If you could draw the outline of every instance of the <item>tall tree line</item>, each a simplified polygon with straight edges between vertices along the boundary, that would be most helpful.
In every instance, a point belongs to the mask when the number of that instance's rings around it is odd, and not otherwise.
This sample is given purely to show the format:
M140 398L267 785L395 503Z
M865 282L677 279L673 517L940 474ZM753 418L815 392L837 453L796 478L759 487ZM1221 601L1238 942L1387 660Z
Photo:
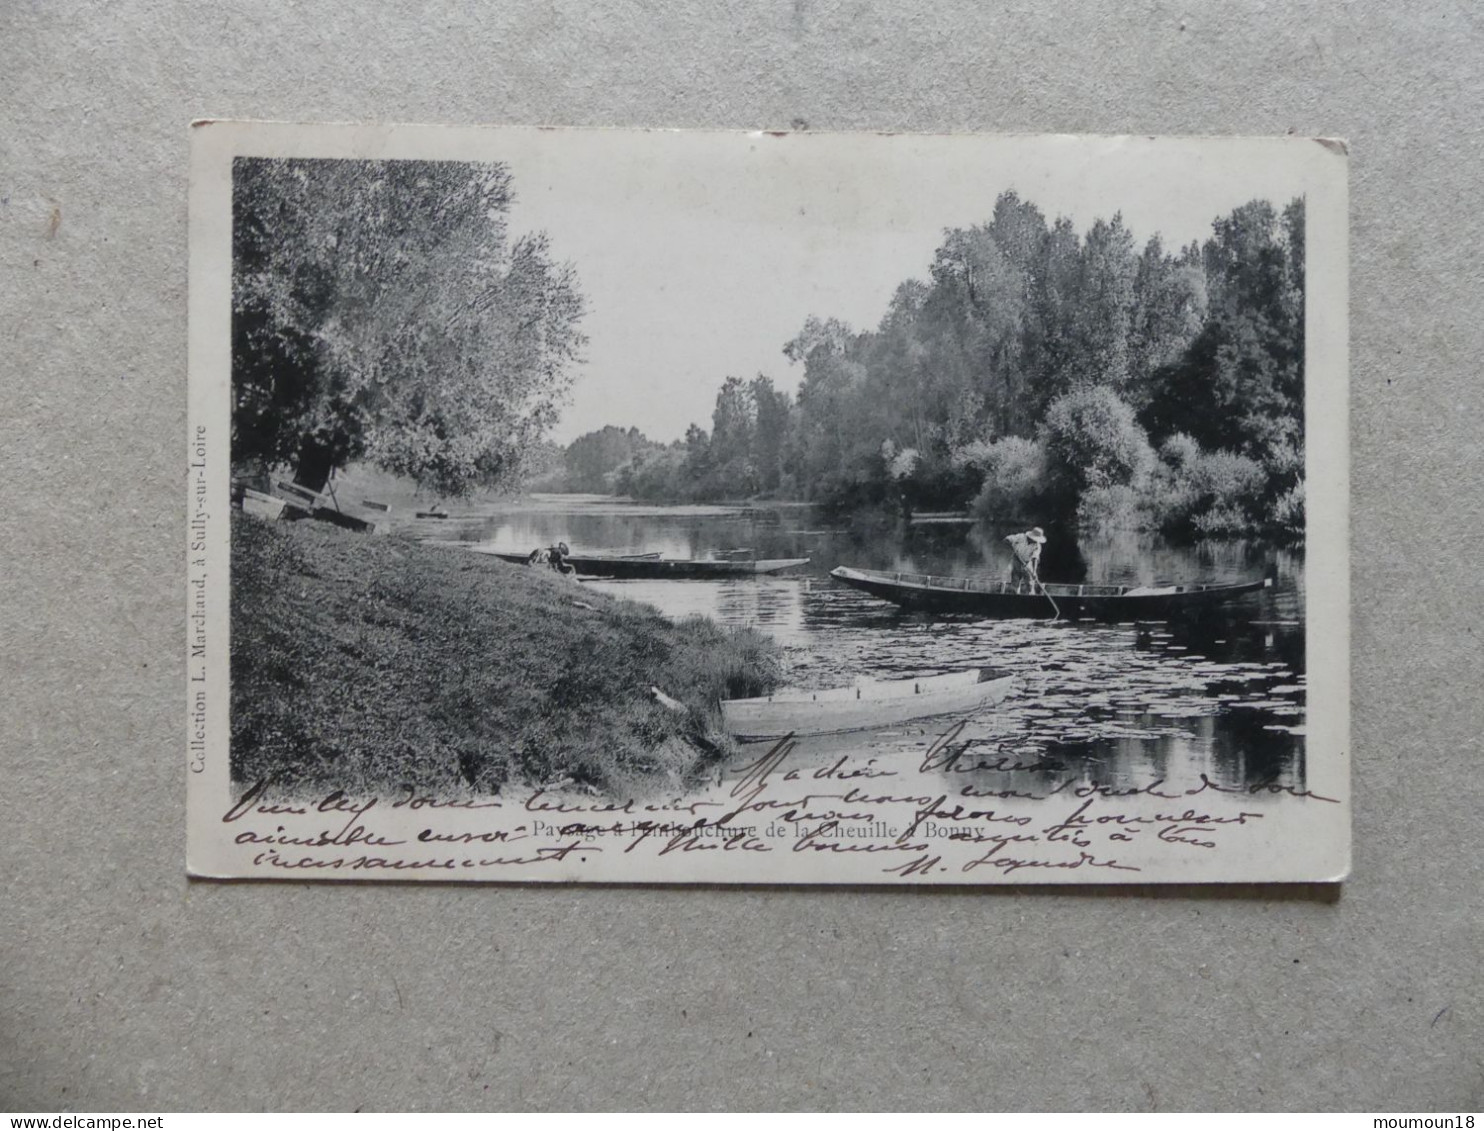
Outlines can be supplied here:
M1140 245L1117 213L1080 233L1067 218L1050 221L1035 205L1007 191L983 225L946 231L925 280L904 280L875 330L858 331L833 318L810 315L782 352L802 373L796 399L765 378L727 378L718 394L709 432L696 424L682 443L637 454L613 471L614 488L653 499L714 499L771 493L838 506L972 507L985 518L1139 525L1204 536L1262 531L1300 534L1303 518L1304 203L1250 202L1215 220L1206 240L1168 250L1157 234Z

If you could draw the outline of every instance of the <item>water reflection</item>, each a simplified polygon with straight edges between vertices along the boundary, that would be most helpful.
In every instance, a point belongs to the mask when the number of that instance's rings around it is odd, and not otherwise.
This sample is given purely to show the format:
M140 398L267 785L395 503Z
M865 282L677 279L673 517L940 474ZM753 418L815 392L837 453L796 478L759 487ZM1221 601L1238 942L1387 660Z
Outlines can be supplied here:
M583 583L586 588L653 605L672 618L702 614L728 625L749 625L762 629L786 644L807 646L809 639L805 625L804 594L810 584L808 580L771 577L731 578L719 581L613 580L596 580Z
M639 507L607 499L567 500L540 508L529 505L465 518L453 526L408 532L517 552L565 540L576 552L655 552L674 557L701 557L746 548L760 557L810 557L808 568L777 577L715 581L614 581L585 583L594 589L649 603L673 618L700 613L727 624L756 626L783 644L793 685L822 688L848 683L861 675L929 675L980 665L1012 670L1024 676L1024 689L998 708L968 720L963 737L992 769L983 772L984 789L1044 789L1053 778L1124 791L1166 781L1188 787L1205 779L1231 789L1264 784L1303 788L1305 701L1303 552L1248 540L1175 545L1153 535L1128 533L1076 539L1053 528L1043 571L1048 579L1122 584L1231 583L1276 570L1275 587L1187 620L1150 626L915 616L830 581L827 570L839 564L935 573L1007 575L1009 567L1008 529L987 526L833 525L808 507L749 510ZM915 764L941 724L849 737L848 746ZM829 757L830 741L803 747L796 757L807 761ZM959 786L978 778L952 774Z

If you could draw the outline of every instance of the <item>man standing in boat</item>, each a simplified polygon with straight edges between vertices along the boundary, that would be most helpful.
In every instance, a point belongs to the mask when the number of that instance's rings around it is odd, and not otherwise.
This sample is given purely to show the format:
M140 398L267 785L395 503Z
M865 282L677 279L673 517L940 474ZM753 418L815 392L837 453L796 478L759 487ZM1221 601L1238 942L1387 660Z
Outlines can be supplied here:
M1038 571L1042 548L1047 541L1042 528L1036 527L1028 531L1007 536L1005 540L1011 545L1013 553L1011 583L1018 586L1023 583L1028 583L1034 588L1038 581Z

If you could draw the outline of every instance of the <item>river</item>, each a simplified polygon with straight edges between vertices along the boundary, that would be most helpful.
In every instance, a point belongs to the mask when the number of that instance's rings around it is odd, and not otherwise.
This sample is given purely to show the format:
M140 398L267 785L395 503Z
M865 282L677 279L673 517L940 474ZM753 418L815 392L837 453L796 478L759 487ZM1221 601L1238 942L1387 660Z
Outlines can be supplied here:
M839 523L806 506L670 507L628 503L601 496L534 496L438 522L414 522L405 533L519 552L565 540L575 553L660 551L665 557L699 557L742 549L766 558L809 557L809 565L776 577L714 581L586 582L594 589L645 602L674 618L696 613L767 632L784 647L792 685L818 688L848 684L858 676L929 675L981 665L1018 672L1023 685L1008 701L969 720L961 737L1016 766L1027 787L1062 777L1121 791L1166 782L1194 785L1202 776L1226 788L1304 787L1305 652L1302 550L1245 540L1180 544L1146 534L1081 535L1051 528L1041 574L1049 581L1140 584L1234 583L1276 568L1276 585L1190 623L1155 625L1074 623L1046 621L1003 621L908 614L828 578L835 565L934 573L1008 575L1010 557L1003 530L983 524ZM840 740L883 758L920 758L924 745L945 725L915 724ZM830 743L796 755L806 763L830 757ZM993 776L1000 787L1013 784L1002 769Z

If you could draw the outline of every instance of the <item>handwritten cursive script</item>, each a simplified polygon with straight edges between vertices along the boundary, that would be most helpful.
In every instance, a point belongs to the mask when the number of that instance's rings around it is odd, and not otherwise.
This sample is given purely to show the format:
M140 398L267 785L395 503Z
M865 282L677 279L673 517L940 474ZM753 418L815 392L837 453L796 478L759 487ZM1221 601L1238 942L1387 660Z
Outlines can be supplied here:
M423 795L407 788L382 797L335 790L319 797L279 796L265 780L249 784L219 817L248 872L488 878L643 880L654 878L702 879L717 876L762 881L816 878L926 883L1131 877L1194 858L1244 850L1254 830L1290 805L1335 805L1337 800L1276 779L1252 783L1219 781L1203 772L1183 784L1164 777L1125 782L1092 782L1058 761L966 737L960 722L935 735L911 762L871 751L813 755L790 735L724 771L713 784L665 798L598 797L552 788L506 791L499 797Z

